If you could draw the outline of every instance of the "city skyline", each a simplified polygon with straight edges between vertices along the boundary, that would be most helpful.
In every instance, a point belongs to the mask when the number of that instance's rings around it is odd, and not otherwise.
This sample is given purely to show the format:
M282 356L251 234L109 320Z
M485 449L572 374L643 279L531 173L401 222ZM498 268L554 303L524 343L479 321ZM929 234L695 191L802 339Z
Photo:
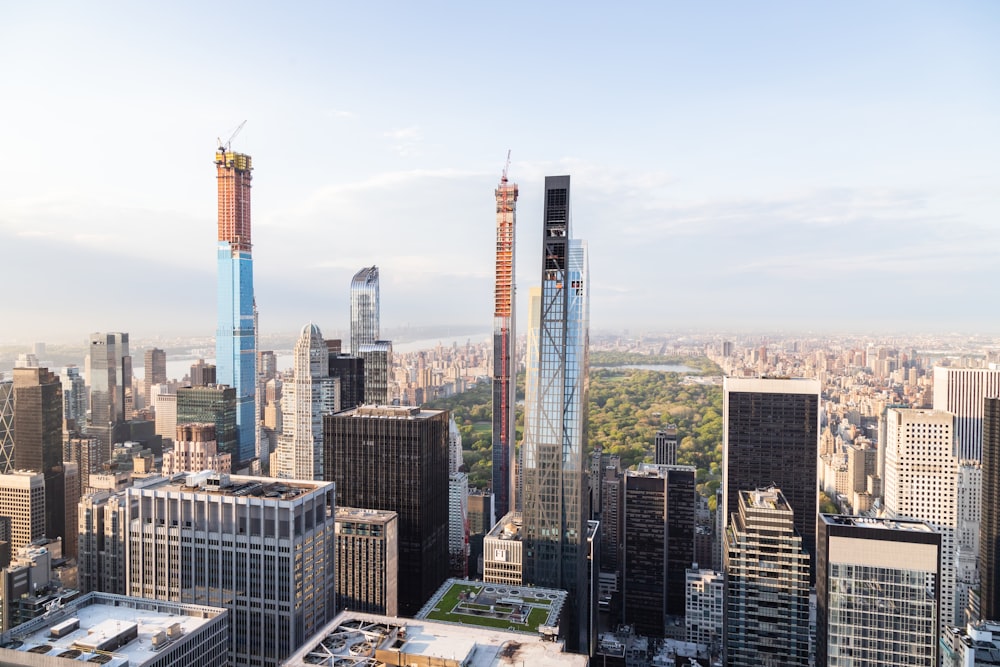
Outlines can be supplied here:
M342 286L358 266L377 264L383 271L384 326L443 324L489 326L494 226L489 196L507 149L512 149L511 178L521 186L521 239L538 236L543 175L569 172L577 183L576 225L594 248L593 327L841 330L997 330L979 306L978 290L999 278L992 259L1000 247L991 165L1000 141L989 129L1000 107L1000 90L988 64L1000 57L994 41L1000 10L987 2L944 6L893 3L861 8L780 5L730 8L724 16L696 6L637 4L610 12L596 5L536 8L516 5L500 16L486 7L463 7L442 17L400 4L391 13L361 6L306 7L296 13L254 5L238 13L190 6L91 11L69 5L52 14L13 5L0 31L0 54L19 65L6 76L10 98L0 133L8 157L0 168L0 239L10 271L35 278L7 296L5 338L53 340L69 326L81 333L106 330L195 334L212 332L215 309L210 239L215 207L206 148L249 119L232 148L255 156L255 270L262 331L294 331L311 319L328 331L347 327L349 308ZM219 73L204 64L216 59L220 26L239 36L244 66L219 93ZM62 297L82 273L90 283L115 283L118 298L97 308ZM566 67L565 104L536 108L549 83L537 63L556 58ZM516 282L523 297L538 275L539 259L520 247ZM422 295L446 291L451 297L432 312L422 309ZM513 74L502 104L496 104L496 70ZM875 308L855 305L856 294L885 295ZM155 186L140 165L153 158L158 166ZM524 297L517 317L526 322Z

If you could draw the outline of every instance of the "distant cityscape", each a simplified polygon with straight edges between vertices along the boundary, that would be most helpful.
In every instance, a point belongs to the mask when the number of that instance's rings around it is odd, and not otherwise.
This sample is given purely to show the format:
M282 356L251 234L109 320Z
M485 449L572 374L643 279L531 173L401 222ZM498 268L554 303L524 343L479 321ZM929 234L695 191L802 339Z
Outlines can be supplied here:
M634 666L697 665L988 665L1000 651L1000 337L811 335L739 333L591 333L591 271L587 243L572 233L570 175L547 176L542 191L541 239L516 239L518 187L504 166L497 186L494 318L477 329L409 331L403 344L383 331L379 266L360 266L348 286L350 323L329 336L313 321L293 336L262 335L254 288L251 206L252 158L231 148L239 129L214 154L218 192L217 278L218 316L215 333L190 340L131 340L128 332L92 332L83 346L6 346L0 366L0 664L59 665L66 659L116 665L424 665L589 664ZM636 465L590 442L590 413L615 407L590 402L591 372L597 358L663 382L678 375L720 399L722 432L708 444L717 461L703 468L678 463L695 441L671 417L703 426L720 417L713 406L647 405L659 423ZM478 386L489 387L489 485L471 485L461 429L446 404ZM514 294L516 253L541 252L538 287ZM529 305L527 322L516 322L518 295Z

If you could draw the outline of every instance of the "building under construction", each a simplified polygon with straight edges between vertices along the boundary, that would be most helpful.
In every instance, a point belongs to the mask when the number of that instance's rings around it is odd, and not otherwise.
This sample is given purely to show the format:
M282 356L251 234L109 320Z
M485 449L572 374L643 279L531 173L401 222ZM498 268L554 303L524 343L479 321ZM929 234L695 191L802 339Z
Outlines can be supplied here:
M509 152L508 159L496 192L496 264L495 289L492 439L492 487L494 498L495 518L501 518L516 507L512 498L515 443L515 383L516 372L515 355L516 349L514 309L515 303L514 266L516 202L518 195L518 185L508 182Z

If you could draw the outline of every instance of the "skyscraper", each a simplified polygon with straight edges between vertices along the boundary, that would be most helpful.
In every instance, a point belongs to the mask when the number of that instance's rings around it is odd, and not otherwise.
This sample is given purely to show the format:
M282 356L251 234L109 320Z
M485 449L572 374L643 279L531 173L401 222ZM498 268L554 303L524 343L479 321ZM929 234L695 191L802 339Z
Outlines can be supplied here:
M1000 369L969 369L934 367L933 374L933 408L953 413L955 417L955 437L956 455L963 460L981 460L983 453L983 407L985 398L1000 395Z
M541 293L536 334L538 358L530 381L534 384L526 407L523 452L523 509L528 583L567 590L570 597L567 607L568 646L573 649L586 650L589 609L587 574L588 467L585 458L588 356L589 282L586 243L570 239L570 176L558 176L545 178L543 225Z
M362 367L364 375L363 387L364 395L364 403L370 405L386 405L390 403L389 376L392 366L392 342L379 340L371 343L360 343L355 355L362 359Z
M816 664L832 667L878 667L900 665L936 666L939 634L940 555L941 535L923 521L867 518L821 514L818 526Z
M686 571L694 560L695 467L640 464L638 470L625 472L624 512L625 522L624 530L625 558L623 577L625 622L634 625L638 634L661 637L666 635L665 616L684 617Z
M997 501L1000 496L1000 398L987 398L984 403L983 443L982 456L982 505L979 570L981 579L980 594L981 618L989 620L1000 619L1000 505Z
M220 146L215 155L218 191L218 287L217 291L218 323L216 342L217 382L234 388L236 393L237 446L234 455L234 467L251 460L256 454L256 420L255 406L256 384L256 356L251 225L251 179L252 161L249 155L230 151L227 146Z
M323 413L338 411L339 407L339 379L329 377L329 352L318 325L310 324L304 327L294 349L294 373L292 379L284 383L282 398L282 428L278 441L272 472L276 477L308 480L323 479L324 458L323 431Z
M12 380L0 380L0 474L8 474L14 470L14 393Z
M14 412L14 467L18 470L29 470L43 474L45 487L45 536L52 538L65 537L65 483L63 469L62 419L63 415L62 385L59 377L45 368L15 368L13 372Z
M446 579L449 567L448 548L449 525L448 444L448 412L395 406L363 406L356 409L324 416L325 478L336 483L337 505L396 512L398 516L399 562L399 610L401 615L414 615Z
M654 462L659 465L675 465L678 445L678 430L676 424L669 424L658 430L655 436Z
M495 306L494 311L492 413L492 485L498 518L506 515L515 506L512 502L515 441L516 360L515 295L514 275L515 271L515 225L518 184L508 183L506 166L495 193L496 208Z
M772 484L780 488L794 514L795 526L810 556L815 555L815 531L818 502L817 477L820 383L812 379L740 378L725 377L724 381L723 428L724 447L723 478L723 521L728 523L738 507L738 494L742 491L768 487Z
M352 280L350 294L350 316L351 354L358 356L361 344L371 344L380 339L379 273L377 266L364 267L356 273Z
M116 426L124 422L126 418L126 395L131 391L132 363L129 351L129 336L127 332L91 333L89 351L90 419L86 432L100 440L105 461L110 457Z
M348 609L359 612L385 614L395 617L398 613L399 561L399 525L397 512L337 506L335 519L336 533L336 556L335 560L337 609Z
M231 455L233 468L237 467L237 395L232 387L213 385L211 386L187 387L179 388L176 395L175 434L177 425L191 423L209 423L215 425L216 433L217 449L219 453L227 453Z
M725 665L732 667L806 667L809 663L809 596L810 558L803 548L803 541L795 527L792 508L779 489L772 487L760 490L740 490L737 494L737 507L724 535L726 583L726 611L724 615Z
M144 406L148 409L151 405L151 387L155 385L167 383L166 370L166 353L161 349L153 347L146 350L144 354L144 379L143 383L144 387Z
M942 632L947 625L961 624L956 603L956 558L957 548L959 459L953 455L954 415L945 411L891 408L886 413L886 452L884 502L886 515L891 518L904 517L925 521L941 534L940 623Z

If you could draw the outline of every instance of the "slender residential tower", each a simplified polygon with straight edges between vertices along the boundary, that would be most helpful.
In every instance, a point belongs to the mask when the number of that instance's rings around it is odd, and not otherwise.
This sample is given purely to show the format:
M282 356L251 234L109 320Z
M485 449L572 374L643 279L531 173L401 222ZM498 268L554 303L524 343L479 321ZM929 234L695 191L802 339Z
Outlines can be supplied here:
M361 268L354 276L351 283L350 298L351 353L357 357L362 344L373 344L380 339L379 273L377 266Z
M515 435L516 366L515 291L514 280L516 203L518 195L518 184L508 182L509 155L496 194L496 262L495 291L492 431L492 485L497 520L514 508L512 473L514 469Z
M589 316L587 248L585 242L570 239L569 175L545 178L541 296L538 305L536 338L538 358L530 381L536 385L529 389L523 443L523 520L528 584L564 589L570 594L567 642L569 649L589 652L587 567L588 471L585 459Z
M256 454L256 424L255 411L256 385L255 330L250 196L252 163L249 155L230 151L228 143L219 147L215 155L218 189L218 327L216 341L217 383L232 386L236 390L238 438L233 468L251 460Z

